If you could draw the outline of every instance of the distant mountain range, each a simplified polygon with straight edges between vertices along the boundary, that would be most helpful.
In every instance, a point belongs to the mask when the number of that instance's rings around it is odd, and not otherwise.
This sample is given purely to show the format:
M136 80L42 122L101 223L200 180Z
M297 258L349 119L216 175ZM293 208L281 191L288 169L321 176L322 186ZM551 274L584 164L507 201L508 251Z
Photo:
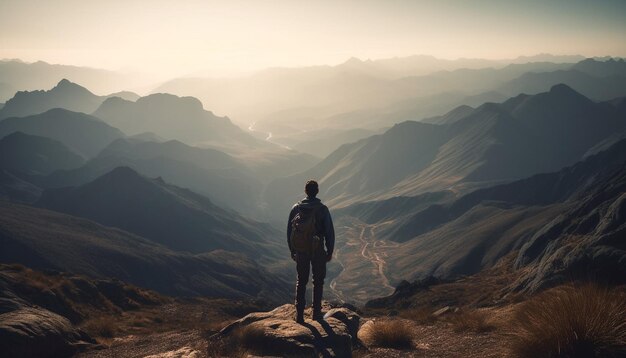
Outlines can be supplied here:
M544 72L570 68L572 63L531 63L502 65L498 64L479 66L471 68L453 67L451 71L407 72L405 67L398 65L398 76L388 76L389 70L380 71L376 61L373 65L357 60L352 60L341 65L298 68L281 68L269 69L244 78L226 79L187 78L171 80L153 91L198 97L207 106L223 113L228 113L240 121L256 121L259 129L283 135L290 126L295 133L300 129L319 129L328 125L326 118L343 113L359 110L382 108L404 100L435 95L441 93L464 92L465 96L492 90L496 87L529 71Z
M19 60L3 59L0 63L0 102L4 102L14 96L16 92L37 90L52 87L62 79L66 78L81 84L100 94L112 93L142 87L152 81L139 75L137 75L86 67L52 64L41 61L30 63Z
M300 174L276 181L267 189L266 198L278 207L286 207L301 195L300 185L308 178L320 178L321 191L320 195L335 206L345 206L357 201L378 200L395 196L411 196L430 191L450 190L466 192L474 188L525 177L534 174L558 169L577 162L595 145L626 129L621 107L610 102L595 103L565 85L556 85L548 92L531 96L519 95L500 104L488 103L473 110L462 108L448 115L456 120L442 126L411 121L397 124L383 134L342 146L313 168Z
M410 92L404 99L373 108L364 105L358 110L345 112L329 116L323 115L318 120L326 126L337 127L348 127L377 128L408 120L419 120L441 114L461 105L478 106L486 102L501 102L508 98L522 93L529 94L536 94L547 91L555 84L562 83L594 100L604 101L619 97L626 96L626 77L623 72L626 64L623 59L602 61L588 59L575 64L531 63L510 65L502 68L464 69L402 79L420 90ZM286 117L279 122L284 126L290 119ZM272 115L272 121L279 117Z
M96 110L105 99L112 97L125 98L131 100L136 100L140 96L130 92L122 92L116 93L106 96L98 96L81 86L71 82L66 79L62 79L56 86L47 91L42 90L17 92L13 97L8 100L0 111L0 119L11 117L20 117L39 114L55 108L61 108L77 112L90 113Z
M61 166L56 173L31 171L27 179L24 172L10 174L41 187L75 186L87 183L119 166L129 166L149 177L162 176L168 181L180 186L192 189L208 196L217 203L261 218L261 208L260 198L263 184L275 178L307 169L317 161L315 157L299 153L255 137L233 124L225 117L218 117L205 110L200 102L194 98L160 94L139 98L134 102L117 97L105 98L94 95L86 89L64 79L53 90L22 94L12 99L4 110L10 110L20 103L27 112L53 105L88 110L96 104L98 117L61 108L54 108L42 113L20 117L11 117L0 121L0 138L17 131L27 134L47 137L60 142L69 150L89 160L82 166ZM203 147L192 147L177 141L170 141L174 136ZM134 135L127 137L116 126L124 128ZM25 196L33 199L29 189Z
M198 97L209 107L222 113L227 113L240 124L254 123L255 130L272 134L273 141L320 156L330 153L306 143L315 138L306 138L306 133L329 138L326 144L333 150L341 146L342 133L357 130L374 132L407 120L420 120L439 115L462 105L477 107L486 102L499 102L521 93L536 94L547 91L555 84L563 83L596 102L626 96L626 78L623 73L624 59L586 59L571 57L540 56L525 62L469 61L466 67L418 56L414 58L403 58L375 61L352 59L341 65L298 68L278 68L260 72L247 77L227 79L187 78L173 80L155 89L155 92L165 92ZM442 64L443 68L437 71L429 62ZM425 72L419 68L431 68L431 72ZM552 60L556 62L542 62L538 60ZM365 137L352 137L356 140Z
M212 112L204 110L201 102L194 97L180 97L168 94L154 94L131 101L117 97L109 98L101 104L93 114L97 117L131 135L147 132L152 132L164 138L175 139L194 144L201 143L217 145L246 146L253 147L268 146L268 144L251 136L232 123L227 117L217 117Z
M44 177L32 178L34 182L43 187L54 188L82 185L88 183L120 166L127 166L150 178L161 177L167 182L193 190L210 198L215 202L243 213L256 213L260 194L261 183L246 166L234 158L222 152L213 149L192 147L177 141L170 141L159 143L125 139L118 139L107 146L97 156L78 168L69 170L60 170Z

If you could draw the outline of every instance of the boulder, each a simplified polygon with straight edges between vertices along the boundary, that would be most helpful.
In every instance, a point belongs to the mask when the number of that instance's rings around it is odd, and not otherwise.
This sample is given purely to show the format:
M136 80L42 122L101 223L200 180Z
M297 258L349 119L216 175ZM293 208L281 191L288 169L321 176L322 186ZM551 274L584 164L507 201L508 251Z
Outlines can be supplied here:
M234 344L244 349L250 354L265 356L271 356L326 357L351 357L352 345L356 339L359 326L360 316L346 307L334 308L326 306L327 310L323 320L317 321L309 319L311 313L309 309L305 313L305 321L302 325L295 322L295 307L289 303L268 312L260 312L252 313L228 325L210 339L216 341L230 339L235 339Z
M3 357L63 357L72 355L82 348L96 342L80 330L74 327L69 320L57 314L41 308L20 306L18 309L0 314L0 351Z

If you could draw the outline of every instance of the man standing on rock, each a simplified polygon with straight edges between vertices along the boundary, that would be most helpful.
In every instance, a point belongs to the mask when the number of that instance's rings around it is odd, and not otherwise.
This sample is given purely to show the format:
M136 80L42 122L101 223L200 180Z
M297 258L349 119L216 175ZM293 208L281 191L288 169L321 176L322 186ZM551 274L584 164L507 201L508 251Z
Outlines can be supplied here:
M287 230L288 243L292 259L296 262L297 276L295 305L296 309L296 322L304 323L304 310L306 303L306 287L311 269L313 278L313 320L319 320L323 319L321 308L324 280L326 273L326 263L332 259L335 239L334 229L330 213L327 207L316 197L319 191L318 183L313 180L308 180L305 185L306 198L295 204L290 212Z

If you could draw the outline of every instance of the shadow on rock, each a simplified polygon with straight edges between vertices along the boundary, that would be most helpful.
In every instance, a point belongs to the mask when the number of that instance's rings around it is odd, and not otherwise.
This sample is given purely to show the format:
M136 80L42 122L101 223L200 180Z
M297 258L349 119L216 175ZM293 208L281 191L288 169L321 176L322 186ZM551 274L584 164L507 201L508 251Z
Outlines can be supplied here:
M268 312L260 312L252 313L225 327L220 332L209 338L209 350L218 346L225 352L238 351L256 355L266 355L286 357L319 357L351 357L353 343L356 339L360 318L358 314L347 308L330 308L322 321L306 319L304 324L299 324L294 321L295 307L289 303ZM310 318L310 312L305 316Z

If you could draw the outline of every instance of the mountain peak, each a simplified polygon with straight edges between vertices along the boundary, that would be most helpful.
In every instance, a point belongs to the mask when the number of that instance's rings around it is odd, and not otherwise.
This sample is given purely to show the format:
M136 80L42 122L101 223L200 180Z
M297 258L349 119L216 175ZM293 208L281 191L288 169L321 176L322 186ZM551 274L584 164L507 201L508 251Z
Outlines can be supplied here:
M91 93L88 89L70 81L67 79L63 78L62 80L57 83L57 85L50 91L78 91L85 92L91 94Z
M195 111L204 112L204 109L201 101L194 97L188 96L179 96L167 93L155 93L139 98L135 103L142 105L163 108L172 107L181 110L184 108Z
M347 64L361 64L363 61L356 57L351 57L344 63Z
M131 168L127 166L120 166L115 168L111 171L105 176L108 176L116 178L130 178L141 177L141 175Z
M546 95L547 97L557 101L567 101L563 103L568 103L574 105L578 108L592 104L592 101L588 98L567 85L561 83L551 87L551 88ZM537 94L536 97L542 97L542 94Z
M553 94L562 95L570 95L581 96L581 94L580 94L570 87L565 84L561 83L551 87L549 93Z

